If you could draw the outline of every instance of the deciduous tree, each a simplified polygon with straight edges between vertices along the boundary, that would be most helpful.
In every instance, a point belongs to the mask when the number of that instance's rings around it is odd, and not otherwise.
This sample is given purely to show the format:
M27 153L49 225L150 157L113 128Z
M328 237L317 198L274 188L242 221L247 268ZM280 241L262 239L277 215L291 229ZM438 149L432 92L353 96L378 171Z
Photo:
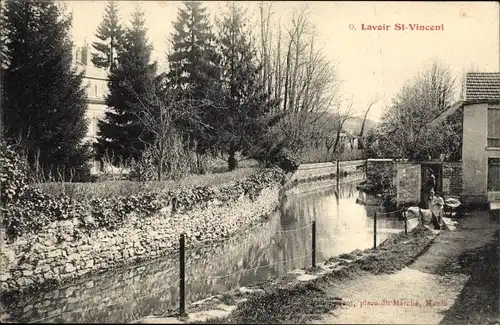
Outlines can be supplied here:
M455 97L454 89L455 80L450 70L444 65L437 61L433 61L421 71L416 74L414 78L408 81L394 99L392 104L382 118L382 122L376 132L375 150L377 155L381 156L423 160L437 158L442 154L449 154L449 150L456 151L456 144L445 145L443 134L451 127L453 134L458 126L455 122L447 126L440 126L430 132L425 126L452 104ZM446 138L450 139L450 135Z

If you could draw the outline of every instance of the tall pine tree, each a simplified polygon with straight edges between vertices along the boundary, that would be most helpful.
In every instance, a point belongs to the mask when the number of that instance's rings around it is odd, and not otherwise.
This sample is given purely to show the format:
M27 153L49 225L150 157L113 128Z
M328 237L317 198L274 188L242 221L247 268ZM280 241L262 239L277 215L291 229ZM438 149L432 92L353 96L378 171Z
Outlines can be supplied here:
M116 53L120 51L119 47L122 41L124 31L120 24L118 8L115 1L109 1L104 17L101 23L98 27L95 36L101 41L93 42L92 46L96 52L92 52L92 63L99 68L108 68L113 69L116 61Z
M257 62L256 52L251 41L251 34L247 27L247 22L245 14L241 8L233 2L228 4L228 12L219 23L218 47L221 59L221 71L222 99L221 108L215 112L217 116L214 127L217 131L218 139L217 144L221 151L228 153L228 166L231 171L237 167L236 152L248 153L254 149L256 142L266 131L267 127L266 118L275 104L269 100L259 77L260 67Z
M85 113L87 108L85 89L82 85L82 77L72 66L72 45L69 32L72 21L71 16L66 16L54 2L11 1L6 3L5 19L3 29L5 65L3 91L4 122L6 137L23 145L31 164L39 163L46 174L64 174L67 178L75 172L83 178L88 172L88 148L81 143L88 129Z
M177 87L183 89L191 104L191 110L197 110L195 114L203 123L197 123L192 119L181 120L178 124L179 129L184 132L184 137L190 140L190 145L196 144L196 150L200 153L205 153L212 147L215 136L214 130L211 126L215 115L213 113L215 109L213 104L218 93L219 65L219 58L216 50L215 37L211 30L208 14L199 1L184 2L184 8L179 9L177 21L173 23L174 30L171 41L173 51L168 56L170 70L167 76L169 81Z
M145 130L138 117L141 98L148 96L148 92L153 88L157 78L157 62L151 63L152 46L147 39L147 31L145 24L144 13L137 9L133 14L130 28L127 28L118 54L116 68L110 71L108 84L109 92L106 102L108 110L105 114L105 119L99 123L97 150L99 159L106 154L113 158L115 163L141 157L146 143L150 142L151 136Z

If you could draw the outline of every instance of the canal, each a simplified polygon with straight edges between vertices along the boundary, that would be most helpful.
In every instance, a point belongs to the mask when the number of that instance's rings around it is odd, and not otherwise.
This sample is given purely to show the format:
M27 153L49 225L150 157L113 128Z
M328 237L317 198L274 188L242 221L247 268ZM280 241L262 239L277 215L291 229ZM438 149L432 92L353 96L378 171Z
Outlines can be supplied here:
M332 180L301 184L288 191L275 215L266 222L246 231L244 235L216 245L205 244L196 249L186 251L186 299L188 304L201 299L288 272L294 269L311 266L312 234L311 222L316 220L317 234L317 261L322 262L329 257L354 250L368 248L373 245L373 212L383 210L377 206L370 206L359 203L359 198L363 196L356 188L357 182L343 182L339 184ZM3 302L4 321L22 322L91 323L117 323L130 322L149 315L159 315L178 306L179 261L176 255L161 258L126 269L111 271L49 291L27 296L12 302ZM379 243L389 235L388 228L402 229L403 223L399 221L386 221L382 218L376 221L379 229L377 237Z

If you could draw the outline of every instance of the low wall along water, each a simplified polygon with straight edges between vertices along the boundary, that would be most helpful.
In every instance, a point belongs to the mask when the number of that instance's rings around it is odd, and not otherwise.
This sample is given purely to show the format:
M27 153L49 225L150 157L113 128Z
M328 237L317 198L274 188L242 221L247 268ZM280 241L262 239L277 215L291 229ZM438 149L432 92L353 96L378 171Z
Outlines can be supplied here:
M139 216L132 213L126 219L122 226L115 230L97 229L89 233L76 236L76 230L82 222L77 218L53 221L35 234L25 234L10 242L2 244L0 276L0 286L3 294L65 283L89 275L117 268L171 253L175 253L178 249L179 235L185 232L187 245L195 244L199 241L223 239L258 222L276 210L279 203L280 184L272 182L262 189L258 195L243 195L225 202L215 199L182 211L174 212L171 205L164 207L157 213L147 216Z

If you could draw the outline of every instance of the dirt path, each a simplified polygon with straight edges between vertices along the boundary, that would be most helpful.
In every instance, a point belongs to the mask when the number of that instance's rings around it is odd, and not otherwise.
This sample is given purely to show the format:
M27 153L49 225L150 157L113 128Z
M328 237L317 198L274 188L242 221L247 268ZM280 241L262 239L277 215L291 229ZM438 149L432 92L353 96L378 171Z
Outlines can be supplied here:
M487 213L477 212L459 221L457 231L442 231L428 251L421 256L408 267L393 274L385 275L366 275L358 278L337 283L331 283L326 290L328 295L334 297L341 297L351 303L326 315L320 320L313 323L336 324L340 323L347 324L362 323L381 324L438 324L442 321L464 287L470 276L457 272L446 272L442 270L450 268L450 261L457 258L465 251L477 247L483 246L494 240L494 231L499 228L498 222L489 220Z

